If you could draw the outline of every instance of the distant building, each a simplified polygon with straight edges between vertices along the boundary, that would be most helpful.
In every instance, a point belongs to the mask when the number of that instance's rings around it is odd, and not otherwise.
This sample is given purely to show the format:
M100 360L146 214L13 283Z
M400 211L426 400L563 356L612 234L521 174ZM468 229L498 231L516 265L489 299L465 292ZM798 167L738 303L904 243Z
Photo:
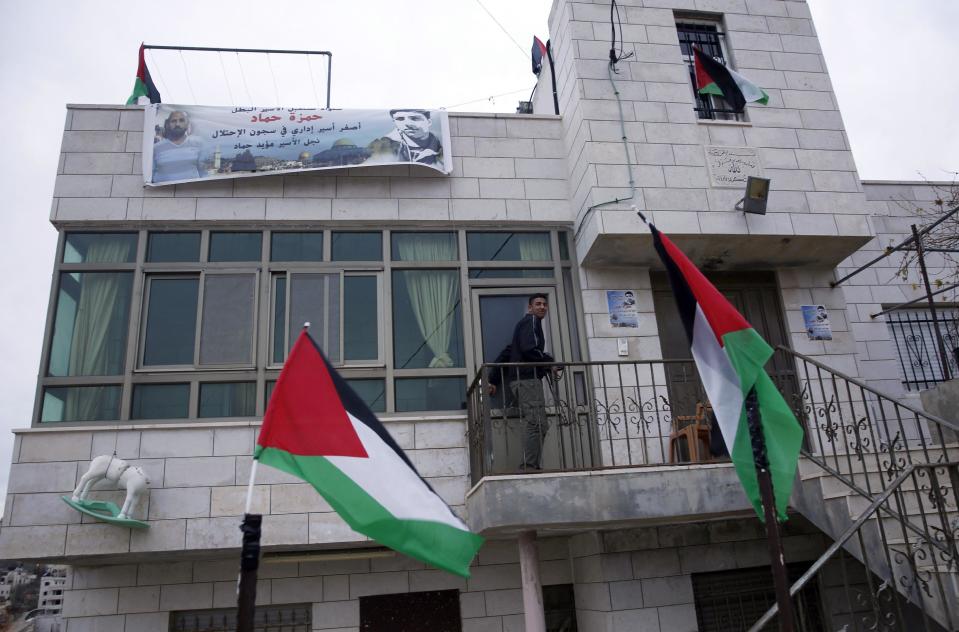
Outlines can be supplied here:
M64 566L50 566L45 569L43 574L40 579L40 587L37 607L45 612L45 614L60 614L63 603L63 594L66 584L68 567Z

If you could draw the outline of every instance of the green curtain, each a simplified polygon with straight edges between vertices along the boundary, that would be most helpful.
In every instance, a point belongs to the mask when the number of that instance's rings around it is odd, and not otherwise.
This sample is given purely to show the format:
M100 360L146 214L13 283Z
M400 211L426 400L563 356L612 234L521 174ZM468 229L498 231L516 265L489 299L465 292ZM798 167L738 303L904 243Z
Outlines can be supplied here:
M514 233L519 245L521 261L549 261L551 258L551 250L548 236L541 233Z

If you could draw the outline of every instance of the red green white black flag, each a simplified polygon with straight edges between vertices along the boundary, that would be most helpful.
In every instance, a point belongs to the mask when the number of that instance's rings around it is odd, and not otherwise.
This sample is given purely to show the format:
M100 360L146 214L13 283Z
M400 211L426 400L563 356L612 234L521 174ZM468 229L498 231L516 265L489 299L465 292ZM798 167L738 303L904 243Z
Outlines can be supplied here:
M141 96L148 99L148 103L161 103L161 95L152 80L152 78L146 65L144 53L145 48L142 42L139 51L137 73L133 90L126 103L128 105L134 105L139 104Z
M472 533L419 474L409 459L375 415L328 362L308 332L304 329L290 353L271 396L253 458L307 481L316 489L353 530L397 551L457 575L469 578L469 566L484 539Z
M703 52L700 48L693 46L696 86L698 93L702 95L710 94L719 96L726 100L735 111L740 112L744 109L746 103L751 103L755 102L764 105L768 103L769 97L763 90L746 78Z

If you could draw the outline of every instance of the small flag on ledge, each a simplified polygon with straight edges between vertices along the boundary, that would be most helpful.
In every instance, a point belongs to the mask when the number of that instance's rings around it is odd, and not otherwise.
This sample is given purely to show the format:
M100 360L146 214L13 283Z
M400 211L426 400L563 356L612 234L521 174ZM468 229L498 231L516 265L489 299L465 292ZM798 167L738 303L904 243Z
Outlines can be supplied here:
M472 533L418 473L406 455L368 407L329 364L308 332L303 331L289 354L269 402L254 454L255 459L300 478L312 485L353 529L392 549L457 575L468 577L470 564L484 539Z
M137 73L134 86L132 93L128 99L125 105L135 105L141 103L140 98L147 98L149 103L161 103L161 95L153 82L145 62L144 51L144 46L142 42L139 51L139 57Z
M694 59L696 86L698 93L703 95L708 94L719 96L726 100L735 111L740 112L744 109L746 103L756 102L766 106L769 99L768 95L760 88L743 76L732 70L694 46Z
M542 69L542 63L543 57L547 55L547 51L546 47L538 37L534 36L531 52L532 62L532 73L538 76Z

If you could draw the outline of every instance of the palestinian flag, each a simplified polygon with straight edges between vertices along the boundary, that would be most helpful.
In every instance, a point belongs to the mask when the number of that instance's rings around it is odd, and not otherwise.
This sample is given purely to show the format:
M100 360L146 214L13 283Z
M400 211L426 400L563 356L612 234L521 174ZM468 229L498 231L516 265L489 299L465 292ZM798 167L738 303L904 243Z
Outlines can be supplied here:
M693 46L696 86L698 93L703 95L708 94L719 96L726 100L735 111L740 112L744 109L746 103L757 102L764 105L768 103L769 97L763 90L744 77L703 52L699 47Z
M144 46L142 43L139 50L139 57L137 73L133 90L125 105L134 105L139 103L139 97L149 97L149 103L161 103L161 96L154 83L147 68L144 55Z
M531 50L532 68L532 73L538 76L542 69L542 60L547 55L547 51L546 47L538 37L534 36L533 43Z
M763 367L774 351L730 303L668 238L650 224L656 250L666 267L681 318L689 339L694 360L741 483L760 520L764 519L755 464L744 405L747 395L755 388L766 447L777 512L781 520L786 520L786 509L794 480L803 434L801 427Z
M296 476L311 484L353 529L399 552L455 574L468 577L470 563L484 539L472 533L418 473L403 451L366 405L329 364L308 332L304 330L290 352L268 405L254 455L259 461Z

